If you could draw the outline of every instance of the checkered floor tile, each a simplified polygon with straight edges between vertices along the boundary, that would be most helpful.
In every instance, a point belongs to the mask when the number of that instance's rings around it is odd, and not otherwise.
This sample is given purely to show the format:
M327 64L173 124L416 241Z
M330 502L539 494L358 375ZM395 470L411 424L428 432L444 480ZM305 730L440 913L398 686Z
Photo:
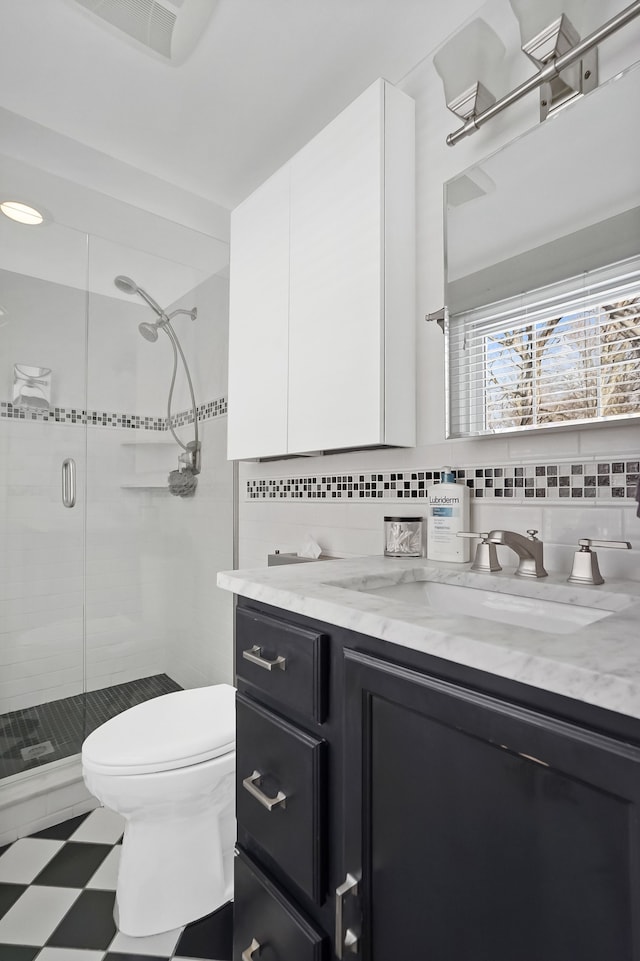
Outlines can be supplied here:
M178 929L149 937L134 938L118 933L112 918L123 824L121 817L104 808L99 809L52 827L0 849L0 961L169 961L232 961L232 905L228 904L209 916Z

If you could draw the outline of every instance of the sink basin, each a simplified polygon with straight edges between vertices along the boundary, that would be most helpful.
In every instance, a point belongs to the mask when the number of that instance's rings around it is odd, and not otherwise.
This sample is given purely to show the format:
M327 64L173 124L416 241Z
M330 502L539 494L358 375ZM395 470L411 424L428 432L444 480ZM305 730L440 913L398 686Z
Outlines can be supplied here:
M561 634L572 633L613 613L609 610L525 595L499 592L461 585L430 581L407 581L382 587L361 589L365 593L428 608L440 614L470 616L548 633Z

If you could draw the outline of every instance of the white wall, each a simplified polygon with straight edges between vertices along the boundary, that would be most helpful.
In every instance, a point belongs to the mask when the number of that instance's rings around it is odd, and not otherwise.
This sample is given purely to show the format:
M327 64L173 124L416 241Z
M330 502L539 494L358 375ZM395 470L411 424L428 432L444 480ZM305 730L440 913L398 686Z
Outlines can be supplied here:
M299 549L309 531L327 551L341 556L382 552L382 516L389 511L391 502L249 501L245 493L248 479L343 474L371 470L433 469L448 463L456 467L570 462L588 463L602 459L637 459L640 454L640 429L636 426L616 426L465 441L444 440L444 338L436 325L423 322L425 313L439 309L444 301L443 183L538 123L538 97L532 93L452 149L444 138L461 124L445 107L442 84L425 49L425 60L399 85L416 100L417 164L417 380L418 446L414 449L356 453L265 464L240 464L239 567L264 566L269 551ZM627 500L619 505L599 499L570 506L561 503L531 504L473 501L471 526L478 531L498 526L522 530L537 527L546 543L550 566L567 570L572 548L579 537L626 538L640 546L635 510ZM491 87L498 98L531 74L533 69L521 51L517 24L507 0L491 0L478 11L503 40L507 53ZM600 74L603 81L635 61L640 47L640 23L636 21L600 46ZM602 551L600 557L603 574L621 573L640 580L640 552ZM575 24L584 36L625 6L620 0L583 4L583 22ZM425 501L411 500L412 509L425 508ZM467 3L465 13L470 14L473 8Z

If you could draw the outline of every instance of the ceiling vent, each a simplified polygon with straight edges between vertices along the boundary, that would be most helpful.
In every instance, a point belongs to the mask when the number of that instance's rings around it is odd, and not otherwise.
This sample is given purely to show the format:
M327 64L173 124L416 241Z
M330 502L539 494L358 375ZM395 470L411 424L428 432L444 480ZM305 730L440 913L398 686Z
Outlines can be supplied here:
M184 62L196 46L215 7L215 0L128 0L73 0L73 2L91 13L95 17L167 60L177 64Z

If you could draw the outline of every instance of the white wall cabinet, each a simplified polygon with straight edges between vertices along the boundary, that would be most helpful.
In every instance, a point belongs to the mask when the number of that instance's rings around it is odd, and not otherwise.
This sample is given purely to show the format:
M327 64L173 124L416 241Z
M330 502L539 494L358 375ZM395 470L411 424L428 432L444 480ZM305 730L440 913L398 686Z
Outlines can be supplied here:
M232 249L230 297L229 368L228 459L256 458L281 455L287 448L289 261L289 192L290 170L286 165L267 181L233 212L234 238Z
M410 446L415 443L415 294L414 101L381 79L375 83L231 214L230 364L228 457L242 459L381 445Z

